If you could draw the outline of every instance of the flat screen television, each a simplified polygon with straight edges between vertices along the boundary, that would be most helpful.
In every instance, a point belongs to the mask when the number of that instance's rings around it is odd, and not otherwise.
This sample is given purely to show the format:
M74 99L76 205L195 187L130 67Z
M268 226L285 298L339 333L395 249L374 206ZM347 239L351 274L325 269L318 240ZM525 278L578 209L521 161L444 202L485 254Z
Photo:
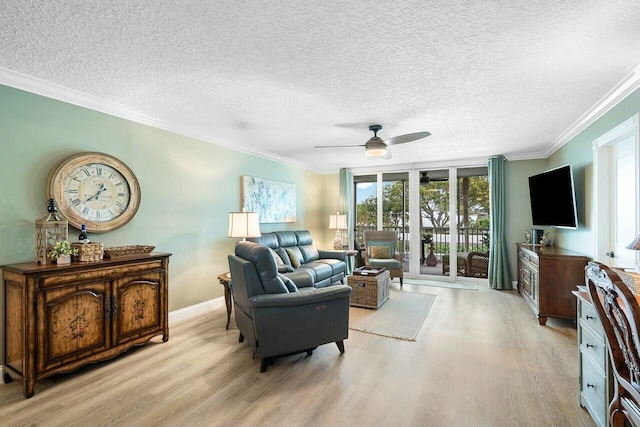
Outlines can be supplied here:
M578 227L573 176L571 165L566 165L529 177L529 186L533 226L545 226L574 229Z

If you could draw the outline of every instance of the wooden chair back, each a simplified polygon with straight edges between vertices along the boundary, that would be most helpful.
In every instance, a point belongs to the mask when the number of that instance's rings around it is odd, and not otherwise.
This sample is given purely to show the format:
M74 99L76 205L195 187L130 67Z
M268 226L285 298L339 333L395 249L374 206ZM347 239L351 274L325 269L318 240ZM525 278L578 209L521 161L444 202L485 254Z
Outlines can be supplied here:
M614 373L614 395L609 407L609 415L612 427L625 426L625 419L633 426L640 427L640 343L639 339L640 307L633 293L617 274L605 265L595 262L590 262L585 268L585 278L593 304L604 329L608 345L610 358Z

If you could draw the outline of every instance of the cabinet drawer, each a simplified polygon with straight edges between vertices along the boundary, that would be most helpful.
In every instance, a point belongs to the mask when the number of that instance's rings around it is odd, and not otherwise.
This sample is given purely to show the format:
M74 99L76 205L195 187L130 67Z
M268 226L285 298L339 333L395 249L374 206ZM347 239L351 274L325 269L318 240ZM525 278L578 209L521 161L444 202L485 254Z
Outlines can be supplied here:
M134 275L148 272L159 271L163 269L162 260L153 260L142 262L133 262L129 264L121 266L115 266L111 268L98 268L100 264L94 264L90 263L86 269L81 271L70 270L67 272L55 272L43 274L40 279L40 288L67 285L71 283L88 282L107 280L114 277L121 277L127 275Z
M582 323L580 326L580 345L582 353L589 355L600 369L603 373L605 369L606 359L608 355L607 350L602 340L597 337L591 330L582 326Z
M587 325L592 331L596 333L600 340L604 342L604 331L601 323L598 317L594 306L579 299L580 309L580 317L579 321L585 325Z
M596 367L588 356L582 354L581 391L584 402L589 412L599 426L604 426L607 413L608 402L605 376Z

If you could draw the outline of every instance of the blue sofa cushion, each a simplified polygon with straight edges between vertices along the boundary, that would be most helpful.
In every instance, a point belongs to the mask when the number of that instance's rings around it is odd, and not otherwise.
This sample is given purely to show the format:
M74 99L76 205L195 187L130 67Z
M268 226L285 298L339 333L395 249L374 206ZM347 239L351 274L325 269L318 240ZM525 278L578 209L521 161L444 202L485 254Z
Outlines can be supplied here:
M294 246L297 246L297 238L295 232L291 231L280 231L274 233L277 238L280 247L286 248Z
M308 244L306 245L298 246L302 254L305 263L317 260L321 257L319 257L319 253L318 251L313 244Z
M279 246L278 240L275 234L271 233L264 233L262 236L254 238L249 239L249 240L259 244L266 247L274 249L278 248Z
M318 260L321 262L329 265L332 269L332 273L334 276L344 272L346 276L346 264L345 262L340 260L327 258L325 258Z
M308 230L299 230L294 232L296 236L297 240L297 245L300 246L309 245L313 244L313 240L311 234Z
M300 268L306 268L312 271L314 276L315 282L319 282L325 279L330 278L333 274L333 270L331 266L321 261L312 261L312 262L301 264Z

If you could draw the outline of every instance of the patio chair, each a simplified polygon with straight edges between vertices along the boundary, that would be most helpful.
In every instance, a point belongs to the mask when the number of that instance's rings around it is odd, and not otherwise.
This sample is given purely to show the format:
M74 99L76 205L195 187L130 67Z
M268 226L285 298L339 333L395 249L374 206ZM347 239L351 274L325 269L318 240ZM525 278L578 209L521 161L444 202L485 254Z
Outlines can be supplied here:
M403 284L403 254L396 252L396 248L399 234L395 231L387 231L365 230L364 235L365 250L363 253L366 265L375 268L379 268L383 267L389 270L391 278L396 277L400 279L401 288Z
M489 253L475 252L470 252L467 256L466 267L467 265L466 273L466 277L488 278Z
M466 276L467 266L467 253L458 253L456 258L457 260L457 276ZM446 275L450 274L450 256L447 254L442 255L442 274Z

